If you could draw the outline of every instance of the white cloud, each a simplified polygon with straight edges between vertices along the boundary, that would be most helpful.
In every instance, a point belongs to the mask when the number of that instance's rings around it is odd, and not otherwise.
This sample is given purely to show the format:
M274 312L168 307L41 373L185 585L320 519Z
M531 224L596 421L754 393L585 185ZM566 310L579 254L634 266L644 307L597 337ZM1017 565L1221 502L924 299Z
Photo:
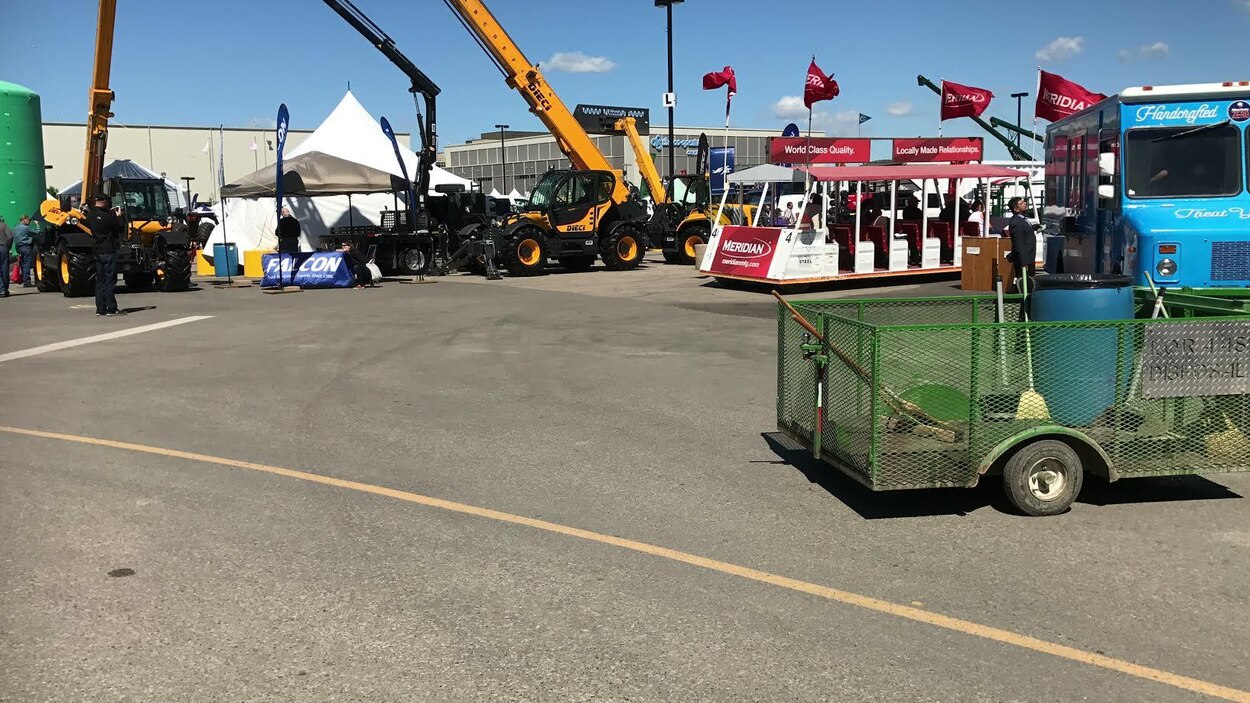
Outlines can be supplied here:
M1141 54L1146 57L1166 57L1169 53L1169 44L1159 41L1147 45L1143 45L1140 49Z
M611 71L616 65L612 60L602 56L589 56L579 51L573 52L557 52L543 65L554 70L572 73L603 73Z
M263 129L274 130L277 126L276 117L261 118L259 117L252 117L250 120L250 127L256 129Z
M1057 62L1065 60L1082 52L1085 41L1083 36L1075 37L1059 37L1035 53L1035 57L1039 60L1049 62Z
M1249 16L1250 14L1250 0L1240 0L1239 3Z
M812 123L814 128L825 131L828 136L846 136L856 134L859 124L859 112L855 110L845 110L834 112L829 112L819 109L822 103L818 103L812 114ZM772 112L778 119L799 121L808 117L808 109L804 106L802 97L797 96L783 96L772 107Z
M1129 63L1133 58L1133 52L1127 49L1122 49L1117 52L1118 59L1122 63Z
M859 112L855 110L844 110L831 113L818 111L814 114L813 121L814 127L824 130L828 136L855 136L860 128Z
M887 113L896 117L903 117L912 114L913 110L913 106L911 102L904 100L889 103L886 109Z
M777 101L772 107L772 111L775 116L780 119L796 119L808 116L808 109L804 106L803 99L798 96L784 96Z

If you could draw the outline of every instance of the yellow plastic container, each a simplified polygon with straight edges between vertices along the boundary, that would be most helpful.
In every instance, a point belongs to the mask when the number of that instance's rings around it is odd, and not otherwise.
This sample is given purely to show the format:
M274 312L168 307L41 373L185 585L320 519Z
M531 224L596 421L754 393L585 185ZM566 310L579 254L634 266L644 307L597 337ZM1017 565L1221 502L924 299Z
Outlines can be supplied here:
M196 274L200 276L215 276L215 271L213 265L206 260L202 251L197 251L196 256Z
M249 250L244 252L244 276L250 278L263 278L263 268L262 261L263 255L267 254L276 253L272 250Z

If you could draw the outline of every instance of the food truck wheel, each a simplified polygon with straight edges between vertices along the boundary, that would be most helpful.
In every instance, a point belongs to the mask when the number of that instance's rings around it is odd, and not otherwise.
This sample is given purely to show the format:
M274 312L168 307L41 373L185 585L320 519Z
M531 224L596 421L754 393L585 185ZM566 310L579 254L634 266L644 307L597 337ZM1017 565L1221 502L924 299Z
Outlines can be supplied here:
M1011 503L1022 512L1031 516L1047 516L1060 514L1068 510L1079 494L1083 483L1084 471L1080 457L1067 443L1055 440L1040 440L1022 447L1008 460L1003 470L1003 481L1004 489Z

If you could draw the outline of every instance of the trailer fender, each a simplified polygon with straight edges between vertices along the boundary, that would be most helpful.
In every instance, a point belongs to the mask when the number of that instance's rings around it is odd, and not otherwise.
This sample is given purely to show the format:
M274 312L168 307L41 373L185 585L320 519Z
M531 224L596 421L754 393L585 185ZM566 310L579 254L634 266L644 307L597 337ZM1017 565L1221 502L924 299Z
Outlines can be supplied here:
M1086 472L1102 476L1111 482L1116 481L1119 477L1110 458L1100 445L1086 434L1076 429L1057 425L1043 425L1016 434L1001 442L990 451L980 463L976 476L970 486L975 486L981 477L992 469L1000 468L1003 461L1018 448L1033 440L1048 438L1067 442L1081 456Z
M91 249L93 244L92 238L89 234L71 229L60 234L58 238L58 247L72 250Z
M189 247L190 243L189 231L185 228L174 228L161 234L160 237L163 240L166 247L176 247L185 248Z

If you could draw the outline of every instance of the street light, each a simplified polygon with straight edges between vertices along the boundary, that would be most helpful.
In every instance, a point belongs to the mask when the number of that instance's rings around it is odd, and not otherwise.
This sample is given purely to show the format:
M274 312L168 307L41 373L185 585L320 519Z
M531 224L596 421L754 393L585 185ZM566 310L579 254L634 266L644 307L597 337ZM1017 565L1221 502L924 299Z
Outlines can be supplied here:
M505 130L511 125L503 124L496 124L495 127L500 130L501 158L502 167L501 182L504 188L504 194L508 193L507 184L507 168L506 153Z
M1022 127L1022 98L1029 96L1029 92L1019 92L1017 93L1012 93L1011 97L1017 99L1017 119L1016 126L1019 131ZM1017 131L1015 135L1015 143L1018 148L1021 142L1021 133Z
M674 135L674 115L675 99L673 73L673 5L683 2L683 0L654 0L655 7L664 7L666 11L667 43L667 92L664 100L668 113L668 173L670 180L675 172Z
M181 176L180 180L184 181L186 185L186 200L188 209L192 208L191 207L191 181L195 180L195 178L190 176Z

